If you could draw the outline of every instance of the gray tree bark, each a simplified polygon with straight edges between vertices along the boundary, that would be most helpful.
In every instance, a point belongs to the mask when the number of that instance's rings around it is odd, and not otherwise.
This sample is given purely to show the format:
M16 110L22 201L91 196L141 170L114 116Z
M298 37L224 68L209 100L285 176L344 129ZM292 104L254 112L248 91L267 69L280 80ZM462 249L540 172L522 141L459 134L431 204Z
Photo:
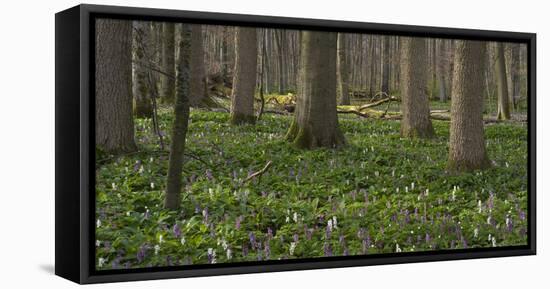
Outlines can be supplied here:
M430 118L429 100L427 94L427 64L424 57L426 53L425 39L416 37L401 37L401 91L402 101L401 108L403 117L401 121L401 136L415 138L431 138L434 134L434 130Z
M496 48L497 57L495 66L497 78L498 107L497 118L500 120L506 120L510 119L510 101L508 96L508 92L506 72L506 66L504 52L504 46L502 42L498 42Z
M382 62L383 60L382 73L382 78L381 91L389 95L390 94L389 87L390 65L390 42L389 44L390 37L388 36L383 36L383 52L382 50L383 57Z
M296 108L295 118L287 134L287 139L299 148L311 149L319 147L336 148L345 144L345 139L339 128L336 107L336 66L337 34L330 32L302 31L301 42L301 57L299 90Z
M484 70L486 47L486 43L479 41L475 41L457 40L455 44L455 65L453 78L451 112L450 137L449 154L447 168L451 171L461 172L487 168L491 166L486 152L483 121L483 102Z
M234 74L233 87L231 99L231 110L230 123L239 125L246 123L254 123L256 119L254 113L254 96L256 84L257 64L257 43L256 28L238 27L235 32L236 52L236 58Z
M339 100L341 105L350 105L349 86L349 68L347 62L347 48L345 34L341 33L338 33L337 54L338 59L337 62L337 67L338 87L337 91Z
M197 25L192 25L191 32L191 70L190 93L190 105L193 107L197 107L210 106L206 103L207 95L207 89L205 67L204 55L203 38L202 25L195 24Z
M174 111L175 118L172 127L172 138L169 157L167 182L164 206L169 209L176 210L180 208L181 204L183 160L183 155L185 148L186 136L188 128L189 112L190 78L191 39L191 28L189 24L184 24L182 28L182 36L179 45L179 50L180 56L177 66L176 87L176 91Z
M437 76L437 80L439 91L439 100L443 102L447 101L447 97L446 90L447 92L446 81L446 56L444 52L445 51L444 44L443 40L437 40L437 44L436 48L437 52L437 64L436 68Z
M150 21L134 21L133 37L135 49L134 57L135 75L136 82L133 84L135 87L134 104L135 102L134 111L135 116L139 118L148 118L152 117L153 111L151 96L151 91L157 87L150 87L149 82L149 71L154 65L151 60L154 59L153 33Z
M163 34L162 45L162 70L170 75L175 76L175 32L175 23L162 23ZM162 100L167 103L173 103L175 96L175 82L174 78L167 75L161 75Z
M109 153L120 153L133 151L137 150L134 138L134 124L132 112L132 22L123 20L100 19L96 20L96 48L95 76L96 80L95 87L95 101L96 111L95 138L96 146Z

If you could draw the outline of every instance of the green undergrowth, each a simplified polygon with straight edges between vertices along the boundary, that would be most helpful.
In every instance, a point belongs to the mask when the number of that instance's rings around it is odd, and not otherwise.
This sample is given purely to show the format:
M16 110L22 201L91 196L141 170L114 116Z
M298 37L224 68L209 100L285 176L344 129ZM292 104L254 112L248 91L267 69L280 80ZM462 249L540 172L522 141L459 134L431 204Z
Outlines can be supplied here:
M136 120L136 138L140 152L113 158L102 154L96 170L96 265L98 269L128 268L335 256L519 245L525 245L527 238L527 131L524 125L510 123L486 125L487 148L493 166L486 171L461 174L445 173L448 146L449 122L433 121L436 137L430 140L404 139L399 136L400 126L398 121L364 119L351 115L340 115L340 126L348 145L339 149L298 150L284 139L292 117L266 114L254 125L230 126L229 113L192 110L189 128L184 169L185 186L180 211L175 212L162 209L168 159L168 154L160 149L150 120ZM160 125L166 143L170 142L171 113L161 109ZM260 176L245 181L249 175L262 169L269 161L272 165Z

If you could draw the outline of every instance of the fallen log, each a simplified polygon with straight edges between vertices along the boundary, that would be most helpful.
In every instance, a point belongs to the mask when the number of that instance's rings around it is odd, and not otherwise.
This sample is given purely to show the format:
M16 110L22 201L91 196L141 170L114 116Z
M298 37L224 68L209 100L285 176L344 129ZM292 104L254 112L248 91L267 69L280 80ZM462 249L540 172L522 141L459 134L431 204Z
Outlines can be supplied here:
M363 105L358 108L359 111L370 108L375 107L388 102L395 101L399 101L399 99L398 98L394 96L391 96L380 100Z

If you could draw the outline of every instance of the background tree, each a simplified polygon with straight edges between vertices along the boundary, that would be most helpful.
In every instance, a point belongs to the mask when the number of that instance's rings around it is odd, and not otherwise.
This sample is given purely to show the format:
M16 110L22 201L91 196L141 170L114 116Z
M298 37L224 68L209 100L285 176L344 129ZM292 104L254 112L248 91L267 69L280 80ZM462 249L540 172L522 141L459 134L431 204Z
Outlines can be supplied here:
M174 77L170 77L170 75L175 76L175 68L175 24L173 23L166 22L162 24L162 70L169 75L161 75L161 82L162 92L161 99L168 103L173 103L175 96L175 81Z
M436 46L436 54L437 52L436 61L436 70L438 89L439 100L443 102L447 101L446 68L445 44L444 40L438 38Z
M190 76L191 40L191 26L183 23L181 39L179 43L179 51L180 57L177 65L176 88L176 94L174 110L175 117L172 127L172 141L170 145L170 151L168 165L168 171L165 200L164 205L166 208L175 210L180 208L181 202L182 181L183 161L183 157L188 126L189 114Z
M475 41L457 40L455 44L455 66L452 90L450 137L449 154L447 168L452 171L469 171L479 169L484 169L490 167L490 162L486 153L483 120L483 78L486 46L485 42Z
M96 113L95 136L96 146L107 152L114 153L128 152L137 150L134 138L134 123L132 113L132 90L131 86L132 80L132 22L123 20L100 19L96 20L96 72L95 99Z
M506 120L510 119L510 101L508 95L508 90L506 72L506 67L504 51L504 46L502 42L498 42L496 45L496 57L497 57L495 66L497 78L498 109L497 118L500 120Z
M521 91L520 93L521 88L520 79L520 44L516 43L511 44L511 67L510 71L511 77L510 85L512 86L510 90L511 92L510 99L513 106L515 109L516 103L516 99L520 98Z
M152 32L151 22L147 21L133 21L134 28L133 32L135 51L134 55L135 81L133 85L135 86L134 104L134 112L137 118L152 118L153 110L151 99L151 91L158 88L150 86L150 71L151 67L154 67L154 61L151 61L154 57L155 50L152 36L153 30Z
M235 32L236 52L236 56L232 94L231 99L231 115L230 120L232 124L254 123L256 119L254 113L254 96L256 84L258 44L256 38L256 28L238 27Z
M430 118L430 113L429 102L427 94L427 64L425 60L426 50L425 39L416 37L401 37L401 95L402 101L401 108L403 117L401 121L401 136L406 137L412 137L429 138L434 135L434 130Z
M321 147L336 148L345 144L345 139L339 128L336 107L336 55L337 37L336 33L309 31L302 31L301 40L301 58L299 90L295 118L287 134L287 139L294 143L298 148L312 148Z
M386 94L389 95L390 93L389 88L390 66L390 37L388 36L383 36L383 43L382 50L381 52L383 56L382 59L382 74L381 91Z
M339 100L341 105L350 105L349 84L349 72L347 60L347 51L346 38L344 33L338 33L337 48L337 71L338 87L337 91Z
M202 25L192 25L191 32L191 62L190 99L190 105L194 107L211 106L208 100L205 68L204 49Z

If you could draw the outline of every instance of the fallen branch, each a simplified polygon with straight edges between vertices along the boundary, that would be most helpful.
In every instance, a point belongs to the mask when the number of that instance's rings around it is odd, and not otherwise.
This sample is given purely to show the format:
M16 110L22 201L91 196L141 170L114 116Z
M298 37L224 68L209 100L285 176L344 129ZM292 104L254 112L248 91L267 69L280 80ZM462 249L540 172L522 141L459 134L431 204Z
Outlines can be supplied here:
M399 101L399 99L397 97L393 96L389 96L389 97L373 102L363 105L358 108L359 111L373 107L374 107L378 106L387 102L394 101Z
M243 180L243 184L257 177L261 177L261 175L262 175L268 170L272 163L272 161L268 161L264 167L260 170L251 174L247 178Z

